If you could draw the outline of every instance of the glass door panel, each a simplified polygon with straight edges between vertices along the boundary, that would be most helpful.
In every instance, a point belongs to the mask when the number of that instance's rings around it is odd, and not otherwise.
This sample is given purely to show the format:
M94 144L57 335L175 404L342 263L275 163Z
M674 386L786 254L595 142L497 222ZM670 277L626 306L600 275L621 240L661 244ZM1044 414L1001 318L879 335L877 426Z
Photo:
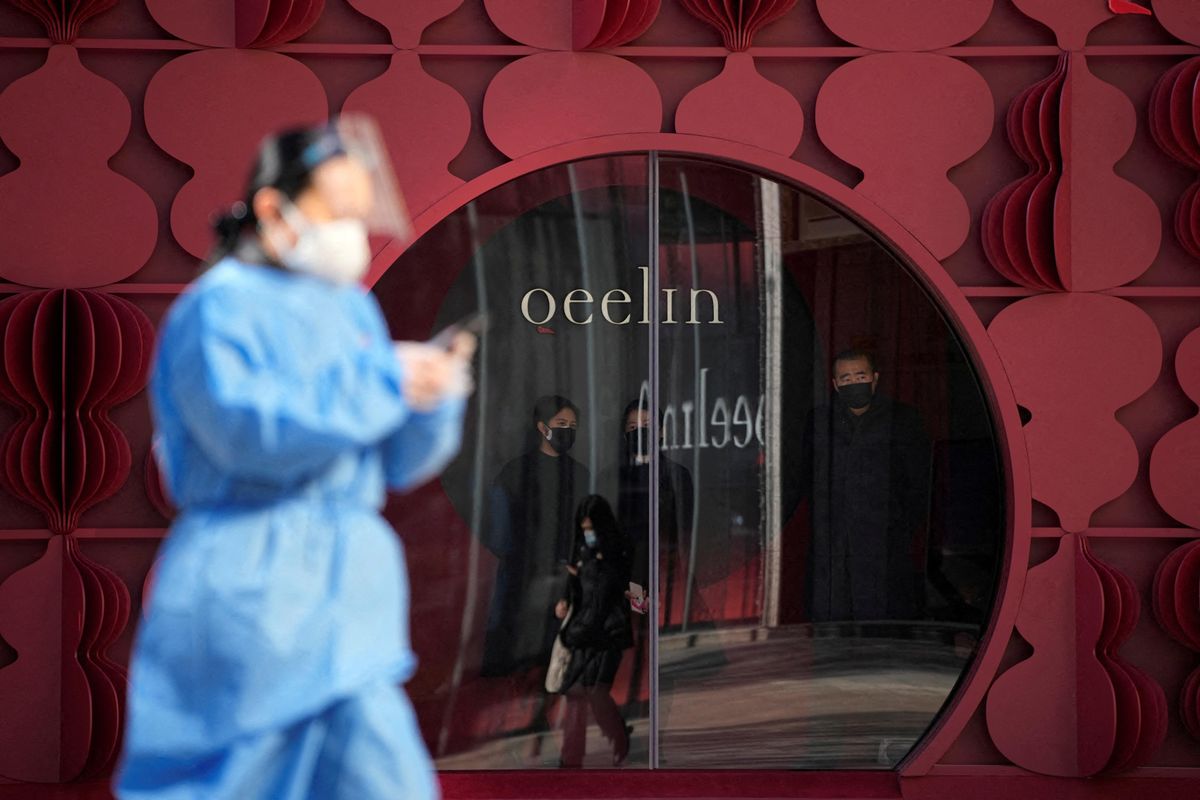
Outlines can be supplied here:
M693 159L664 157L659 163L659 384L662 422L661 467L666 482L689 487L690 508L660 513L662 605L659 620L659 766L670 768L893 768L929 727L966 667L982 629L1002 548L1002 484L990 418L980 387L950 326L911 274L858 225L804 192L729 166Z
M487 769L613 766L614 750L631 766L648 764L648 652L633 646L627 597L629 540L644 549L652 534L648 528L621 530L616 520L618 467L625 441L623 410L647 382L648 330L643 305L649 258L647 157L633 156L589 160L542 170L497 188L457 211L412 246L375 287L396 338L421 338L479 311L488 317L479 355L476 393L470 402L462 454L436 484L393 501L387 513L406 543L413 581L412 636L422 664L409 689L431 751L441 769ZM575 641L565 694L546 691L547 672L558 628L557 601L570 597L575 584ZM591 524L604 540L598 548L587 548L581 535L579 511L593 495Z

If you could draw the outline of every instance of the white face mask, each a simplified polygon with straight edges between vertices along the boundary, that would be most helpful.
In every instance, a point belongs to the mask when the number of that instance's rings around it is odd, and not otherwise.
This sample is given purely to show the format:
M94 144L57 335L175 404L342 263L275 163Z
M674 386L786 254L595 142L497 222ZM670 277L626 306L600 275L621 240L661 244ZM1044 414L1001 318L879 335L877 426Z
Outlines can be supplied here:
M347 218L317 223L308 221L300 211L293 206L283 208L283 217L297 234L296 243L290 247L276 247L280 260L286 267L297 272L308 274L339 284L350 284L360 281L368 270L371 257L367 228L363 219Z

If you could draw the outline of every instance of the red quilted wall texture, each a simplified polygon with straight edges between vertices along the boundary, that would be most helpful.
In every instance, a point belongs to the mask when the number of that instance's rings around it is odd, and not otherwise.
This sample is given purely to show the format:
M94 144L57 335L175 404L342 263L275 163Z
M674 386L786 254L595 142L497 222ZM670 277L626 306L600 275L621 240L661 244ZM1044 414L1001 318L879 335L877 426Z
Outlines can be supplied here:
M594 796L1040 796L1197 796L1200 787L1200 334L1200 5L1194 0L1154 0L1152 17L1128 2L1081 0L764 0L743 16L739 0L411 0L233 0L6 0L0 3L0 718L0 797L39 797L31 785L75 781L67 796L100 796L118 741L125 664L145 578L170 511L147 464L150 430L143 385L153 325L197 268L208 210L230 200L258 137L270 129L352 108L376 114L421 231L453 209L439 200L512 161L600 136L618 150L624 138L663 133L655 142L769 166L785 158L838 182L907 232L913 263L939 264L964 297L1006 392L992 400L1031 412L1012 453L1015 494L1033 499L1014 511L1011 563L985 654L926 745L894 775L772 773L718 780L684 773L626 774L611 782L541 775L447 775L449 797Z

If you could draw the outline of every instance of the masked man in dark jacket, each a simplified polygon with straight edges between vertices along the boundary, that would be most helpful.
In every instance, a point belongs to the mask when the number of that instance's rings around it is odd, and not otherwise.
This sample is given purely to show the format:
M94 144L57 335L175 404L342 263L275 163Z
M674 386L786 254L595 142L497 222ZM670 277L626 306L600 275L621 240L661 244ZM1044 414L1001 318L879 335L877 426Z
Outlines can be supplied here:
M920 565L916 563L917 543L922 541L929 498L930 443L917 410L877 392L879 377L872 356L862 351L847 351L836 356L833 373L834 403L814 410L809 423L802 463L812 516L812 538L808 574L809 605L813 622L914 619L920 608Z

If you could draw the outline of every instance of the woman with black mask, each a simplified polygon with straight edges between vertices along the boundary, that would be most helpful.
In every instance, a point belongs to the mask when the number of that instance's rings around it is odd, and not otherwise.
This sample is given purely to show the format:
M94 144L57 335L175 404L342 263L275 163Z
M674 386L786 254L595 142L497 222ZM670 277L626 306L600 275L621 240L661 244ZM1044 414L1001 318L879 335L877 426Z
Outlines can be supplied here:
M531 685L542 685L537 673L546 666L557 628L548 612L564 588L563 566L572 556L573 511L590 490L591 477L587 469L568 454L574 442L579 419L579 409L565 396L549 395L538 398L531 418L535 444L529 451L505 464L494 481L489 498L489 518L484 543L500 561L489 615L482 670L484 676L517 676L532 669Z
M611 695L611 687L625 650L632 645L629 614L625 591L629 573L625 557L626 544L609 503L602 496L590 495L580 504L575 516L575 528L578 545L577 558L565 568L570 576L567 594L555 607L555 616L563 620L570 609L571 615L559 635L572 655L560 690L567 696L560 767L581 767L585 749L588 709L592 712L603 734L612 744L612 765L620 767L629 753L631 728L626 725Z

